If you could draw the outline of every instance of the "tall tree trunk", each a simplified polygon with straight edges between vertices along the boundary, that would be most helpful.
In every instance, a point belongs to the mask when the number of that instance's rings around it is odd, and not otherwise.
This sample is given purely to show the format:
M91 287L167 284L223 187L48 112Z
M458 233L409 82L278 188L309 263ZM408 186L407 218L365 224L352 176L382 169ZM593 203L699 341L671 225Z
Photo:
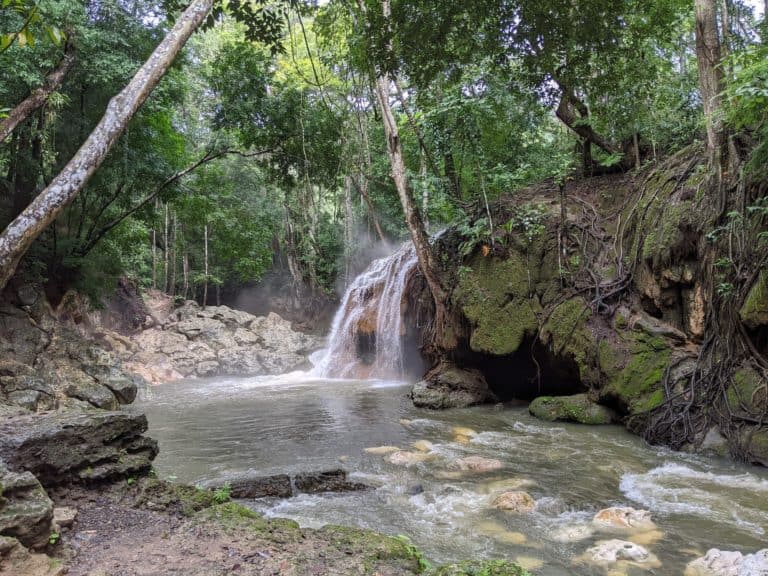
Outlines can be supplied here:
M32 91L25 99L9 112L7 117L0 122L0 144L15 130L15 128L45 104L52 93L59 88L74 62L74 51L71 39L67 40L65 47L64 55L57 68L47 75L42 86Z
M176 211L172 212L171 245L171 269L169 293L171 296L175 296L176 290L177 260L177 236L178 228Z
M610 142L605 138L596 132L589 123L590 116L588 107L582 100L577 97L572 88L558 80L562 93L556 112L556 116L569 128L589 143L593 143L607 154L611 155L618 154L619 150Z
M695 0L696 36L696 53L699 75L699 86L705 115L707 138L707 150L710 163L717 171L718 179L722 178L722 173L727 161L727 153L726 136L721 112L722 102L721 94L723 87L723 75L721 67L721 46L718 31L716 0Z
M212 7L213 0L194 0L180 16L173 27L123 90L111 100L103 117L75 155L64 168L24 211L0 234L0 291L13 275L21 259L38 236L76 196L100 165L131 119L158 83L193 32L200 26Z
M163 236L164 258L163 290L166 294L170 291L168 289L169 271L169 256L170 252L169 245L169 210L166 202L164 205L164 229Z
M456 333L451 322L447 307L448 294L442 283L440 273L421 218L408 182L406 169L399 132L389 101L389 95L393 80L389 72L380 68L376 72L375 86L387 144L388 155L390 159L392 176L396 186L412 241L413 241L420 269L425 278L435 304L435 342L440 348L451 349L456 347ZM391 8L389 0L382 0L382 6L385 28L389 29L389 21L391 17ZM358 0L358 5L362 14L366 12L364 0ZM386 49L391 52L391 43Z
M204 285L203 300L202 304L204 308L207 306L208 282L209 270L208 238L208 226L206 223L204 226Z
M354 224L354 214L352 200L352 178L349 174L344 176L344 202L345 216L344 220L345 228L345 270L344 274L345 290L352 281L352 260L354 255L353 244L355 239Z

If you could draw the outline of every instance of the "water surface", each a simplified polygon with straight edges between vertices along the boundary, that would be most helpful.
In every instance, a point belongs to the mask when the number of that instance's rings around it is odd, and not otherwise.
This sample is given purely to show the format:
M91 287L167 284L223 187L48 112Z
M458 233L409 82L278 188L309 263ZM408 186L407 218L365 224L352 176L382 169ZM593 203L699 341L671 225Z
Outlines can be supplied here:
M294 519L305 526L318 527L331 522L409 536L435 563L474 557L521 559L526 563L542 564L537 575L602 574L602 570L576 561L590 545L612 535L596 534L577 542L562 542L562 529L587 525L596 511L607 506L632 506L650 510L664 537L647 546L663 563L655 572L624 565L621 574L681 574L686 563L711 547L752 552L766 546L768 526L768 471L650 447L618 426L590 427L533 420L524 407L498 406L436 412L417 409L407 399L408 386L398 382L321 380L299 372L280 377L184 381L152 388L133 406L147 413L151 435L160 442L160 454L154 464L161 476L191 483L231 477L246 472L272 474L345 467L355 479L377 486L375 490L341 495L302 495L285 501L260 501L248 503L266 514ZM395 445L407 449L418 439L433 442L433 460L408 467L392 465L384 456L364 453L366 446ZM490 501L501 489L522 485L538 501L534 513L516 516L490 508ZM501 459L504 469L492 473L458 472L455 460L472 455ZM451 431L458 425L478 432L466 442Z

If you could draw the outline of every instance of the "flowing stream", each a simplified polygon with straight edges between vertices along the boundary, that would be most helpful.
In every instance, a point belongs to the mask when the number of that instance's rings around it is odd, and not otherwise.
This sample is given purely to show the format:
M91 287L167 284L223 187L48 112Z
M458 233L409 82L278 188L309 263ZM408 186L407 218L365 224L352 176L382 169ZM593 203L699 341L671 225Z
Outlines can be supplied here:
M191 483L232 477L244 473L272 474L344 467L355 479L375 486L374 490L349 494L303 495L288 500L247 502L268 515L292 518L310 528L332 523L370 528L393 535L406 534L436 563L472 557L520 559L543 575L602 574L600 570L577 559L594 542L616 536L598 533L589 535L589 522L596 511L607 506L626 505L650 510L661 534L645 534L645 544L663 563L655 574L681 574L686 563L711 547L749 552L765 547L768 537L768 471L650 447L618 426L593 427L546 423L533 419L522 406L496 406L438 412L415 409L407 398L408 387L399 382L320 379L310 373L296 373L275 378L217 379L179 382L150 389L135 406L148 414L151 435L159 441L161 451L155 465L161 476ZM364 448L391 444L406 449L421 439L433 443L430 459L411 466L392 465L385 456L364 452ZM508 487L522 487L538 502L533 514L514 515L493 509L489 503L495 493ZM503 469L484 473L456 470L456 459L472 455L495 458L503 462ZM455 435L454 426L470 427L478 433L470 437ZM621 574L650 573L626 565Z
M768 542L768 471L649 447L619 426L594 427L545 423L532 418L525 407L508 405L436 412L415 409L407 397L407 384L380 379L356 380L354 375L396 378L402 373L402 306L407 277L417 263L413 248L406 244L390 257L375 261L350 287L335 318L327 352L314 371L273 377L184 381L148 389L134 407L147 413L151 434L161 445L155 466L163 477L190 483L225 480L244 474L269 475L345 467L354 479L372 486L373 490L344 494L302 495L286 500L261 500L247 503L267 515L293 518L304 526L317 527L330 523L350 525L408 537L434 561L441 563L469 558L512 558L546 576L602 574L603 570L579 560L587 549L600 540L625 537L645 546L662 561L656 574L682 574L686 563L712 547L753 553ZM659 529L630 536L596 532L590 521L598 510L613 506L632 506L650 511ZM537 501L533 513L513 514L494 509L490 503L502 490L524 489ZM366 448L394 446L413 452L415 442L430 452L407 465L392 463L386 454L366 452ZM471 456L498 459L502 468L490 472L462 471L458 461ZM361 335L375 346L373 358L360 359ZM628 563L610 574L649 573Z

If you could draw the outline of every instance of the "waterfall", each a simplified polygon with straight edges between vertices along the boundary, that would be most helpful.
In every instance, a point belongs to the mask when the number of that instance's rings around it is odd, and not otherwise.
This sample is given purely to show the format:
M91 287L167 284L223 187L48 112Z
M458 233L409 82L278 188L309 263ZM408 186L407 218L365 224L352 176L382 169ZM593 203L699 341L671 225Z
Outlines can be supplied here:
M406 284L410 274L417 264L416 252L411 242L404 244L391 256L373 261L366 270L355 279L345 293L341 305L334 318L325 356L316 368L317 373L325 377L356 378L378 377L382 378L399 377L403 375L402 343L403 330L402 323L402 303ZM375 343L375 357L372 363L362 360L359 348L361 338L371 338Z

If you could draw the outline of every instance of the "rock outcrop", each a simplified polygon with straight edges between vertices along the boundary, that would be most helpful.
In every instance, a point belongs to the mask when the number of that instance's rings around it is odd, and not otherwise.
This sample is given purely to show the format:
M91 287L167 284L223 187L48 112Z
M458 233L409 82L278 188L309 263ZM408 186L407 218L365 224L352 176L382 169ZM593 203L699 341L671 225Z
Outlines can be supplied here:
M2 490L0 494L0 537L12 537L28 548L40 548L47 545L53 518L53 503L34 475L28 472L19 472L11 471L0 459L0 486Z
M21 416L4 420L0 425L0 457L11 470L31 472L46 489L73 483L95 483L142 475L150 470L152 461L157 453L157 442L143 435L148 426L145 415L122 412L92 411L84 412L73 411Z
M306 367L308 354L320 347L320 339L292 330L289 322L272 313L265 317L258 317L223 306L200 307L194 302L188 301L155 326L132 337L134 348L122 354L126 368L140 374L151 382L160 383L184 377L199 377L221 375L249 376L279 374Z
M722 551L718 549L710 549L705 556L695 559L687 565L684 576L760 576L768 574L768 549L764 549L752 554L745 554L734 551Z
M460 368L449 362L444 362L428 373L424 378L413 387L411 394L414 406L434 409L457 408L466 407L493 401L495 398L481 372L477 370Z
M52 409L92 407L115 410L122 404L132 403L143 380L123 371L120 359L95 338L82 330L69 319L72 313L63 303L57 310L52 309L41 295L33 299L29 294L38 294L26 285L19 289L23 296L0 301L0 404L17 406L32 412Z

